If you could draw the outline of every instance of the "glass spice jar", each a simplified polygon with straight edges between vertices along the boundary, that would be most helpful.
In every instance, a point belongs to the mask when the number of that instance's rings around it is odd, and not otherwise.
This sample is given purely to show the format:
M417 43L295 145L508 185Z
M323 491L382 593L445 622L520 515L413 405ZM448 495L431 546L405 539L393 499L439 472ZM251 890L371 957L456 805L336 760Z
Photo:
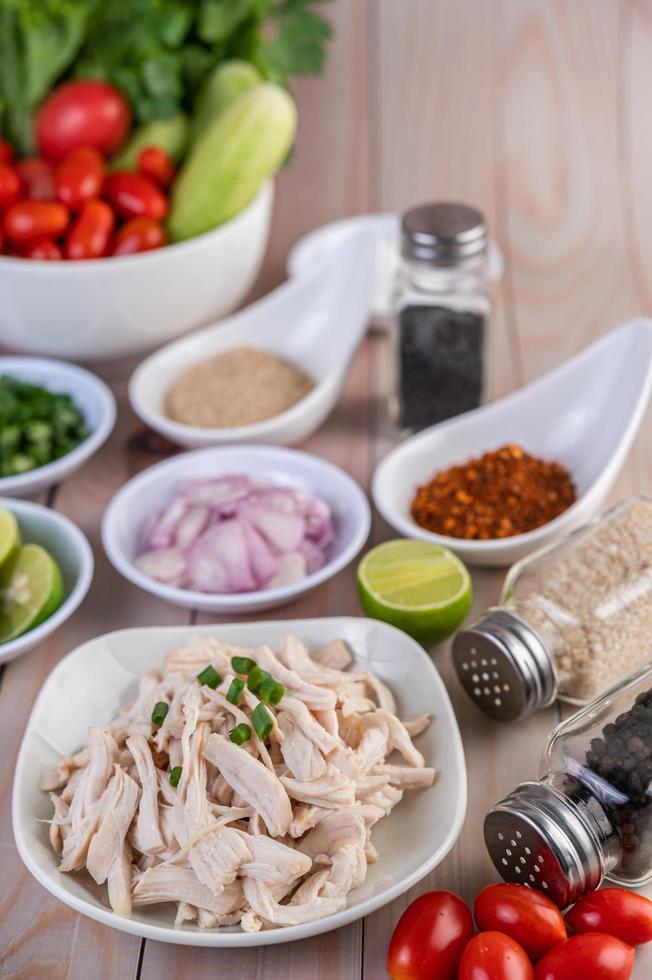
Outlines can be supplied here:
M599 886L605 876L621 885L638 886L652 878L652 661L648 663L558 726L550 735L542 760L539 780L523 783L488 812L484 826L485 844L498 871L505 880L525 884L541 890L563 908Z
M455 669L467 693L484 712L501 721L516 721L551 703L557 697L575 704L585 704L610 685L649 658L652 629L652 501L640 497L628 499L560 541L538 551L513 566L507 574L500 605L489 609L478 621L458 633L452 646Z
M403 214L401 222L401 260L395 290L395 315L392 322L394 346L394 381L390 402L390 415L403 431L415 431L476 407L482 400L484 351L487 325L491 311L487 229L481 211L462 203L440 202L417 206Z

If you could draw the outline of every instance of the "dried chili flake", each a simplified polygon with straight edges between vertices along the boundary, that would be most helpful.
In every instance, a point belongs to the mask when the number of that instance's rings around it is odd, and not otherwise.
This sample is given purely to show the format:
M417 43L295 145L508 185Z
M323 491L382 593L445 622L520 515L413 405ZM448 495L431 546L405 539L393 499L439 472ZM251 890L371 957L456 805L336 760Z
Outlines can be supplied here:
M567 468L555 461L546 461L530 455L519 446L510 444L435 474L429 482L419 487L411 505L411 514L416 523L429 531L456 538L485 540L509 537L532 530L547 523L567 509L576 499L575 487Z

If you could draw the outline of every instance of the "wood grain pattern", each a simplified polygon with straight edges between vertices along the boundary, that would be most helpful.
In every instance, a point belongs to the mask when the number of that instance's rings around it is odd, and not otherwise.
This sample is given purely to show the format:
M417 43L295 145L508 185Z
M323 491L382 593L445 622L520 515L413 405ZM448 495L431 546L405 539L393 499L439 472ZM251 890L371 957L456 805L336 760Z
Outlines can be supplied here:
M652 122L648 105L652 86L652 0L410 0L409 6L390 0L334 0L327 8L337 30L327 77L297 85L301 124L294 162L279 178L273 235L256 296L282 279L287 248L306 230L349 213L397 209L429 198L460 198L480 205L507 257L507 274L498 292L488 351L489 395L495 397L544 372L623 319L652 307ZM104 368L120 399L120 422L107 447L59 489L52 504L78 522L92 540L98 566L93 588L81 612L39 650L6 667L0 688L0 743L4 748L0 779L0 859L5 887L0 894L0 977L42 980L88 978L164 980L190 974L198 980L286 980L374 980L383 976L387 939L408 899L430 886L453 888L470 900L479 887L495 878L485 853L481 831L485 810L519 780L536 775L542 743L560 713L556 708L530 719L518 729L492 724L465 700L452 676L447 644L433 653L452 696L464 739L469 779L469 813L460 841L436 871L413 892L361 922L311 941L238 952L203 950L144 942L99 926L73 913L46 894L24 869L13 845L9 803L14 762L29 709L48 671L65 652L92 635L124 625L187 622L188 614L144 595L124 583L103 558L99 535L100 514L113 493L128 477L157 459L165 448L145 436L125 404L126 364ZM343 466L368 490L375 463L397 439L384 410L390 363L386 338L372 334L356 358L341 401L328 423L303 447ZM312 594L270 617L358 614L352 568ZM612 499L634 492L652 493L651 418L649 412ZM476 573L474 612L499 598L501 572ZM636 980L652 976L652 954L637 955ZM376 519L371 541L383 540L391 532Z

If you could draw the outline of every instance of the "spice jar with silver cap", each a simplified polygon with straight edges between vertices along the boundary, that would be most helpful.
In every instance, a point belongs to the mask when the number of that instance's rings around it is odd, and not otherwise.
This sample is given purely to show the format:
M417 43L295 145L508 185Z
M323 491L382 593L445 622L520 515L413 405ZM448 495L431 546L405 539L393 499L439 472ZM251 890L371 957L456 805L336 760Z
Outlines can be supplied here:
M491 310L489 253L486 224L480 211L466 204L453 202L435 202L415 207L403 214L401 222L401 262L396 284L394 329L395 371L389 410L396 423L405 431L415 431L476 407L481 403L483 388L483 354L487 324Z
M478 621L458 632L453 644L453 658L457 674L468 694L484 712L501 721L516 721L551 703L557 697L575 704L586 704L621 677L649 659L652 630L652 501L639 497L628 499L585 526L514 565L507 575L499 607L490 608Z
M489 811L484 824L485 843L495 866L505 881L524 883L542 891L563 908L599 886L605 876L620 885L639 886L652 878L652 661L642 667L556 728L552 733L543 756L540 780L523 783Z

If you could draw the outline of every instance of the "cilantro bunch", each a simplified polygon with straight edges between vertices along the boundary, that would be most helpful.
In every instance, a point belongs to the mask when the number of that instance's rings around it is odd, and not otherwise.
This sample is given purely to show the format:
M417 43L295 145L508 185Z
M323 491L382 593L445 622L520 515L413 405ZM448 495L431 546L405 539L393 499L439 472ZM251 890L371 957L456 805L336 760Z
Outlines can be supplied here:
M194 95L208 71L226 58L237 57L253 62L265 77L286 85L291 76L320 74L325 65L326 46L333 30L318 11L320 0L0 0L0 130L23 154L32 150L32 117L39 104L58 82L69 77L96 77L112 83L122 89L130 101L136 123L169 117L181 110L192 111Z

